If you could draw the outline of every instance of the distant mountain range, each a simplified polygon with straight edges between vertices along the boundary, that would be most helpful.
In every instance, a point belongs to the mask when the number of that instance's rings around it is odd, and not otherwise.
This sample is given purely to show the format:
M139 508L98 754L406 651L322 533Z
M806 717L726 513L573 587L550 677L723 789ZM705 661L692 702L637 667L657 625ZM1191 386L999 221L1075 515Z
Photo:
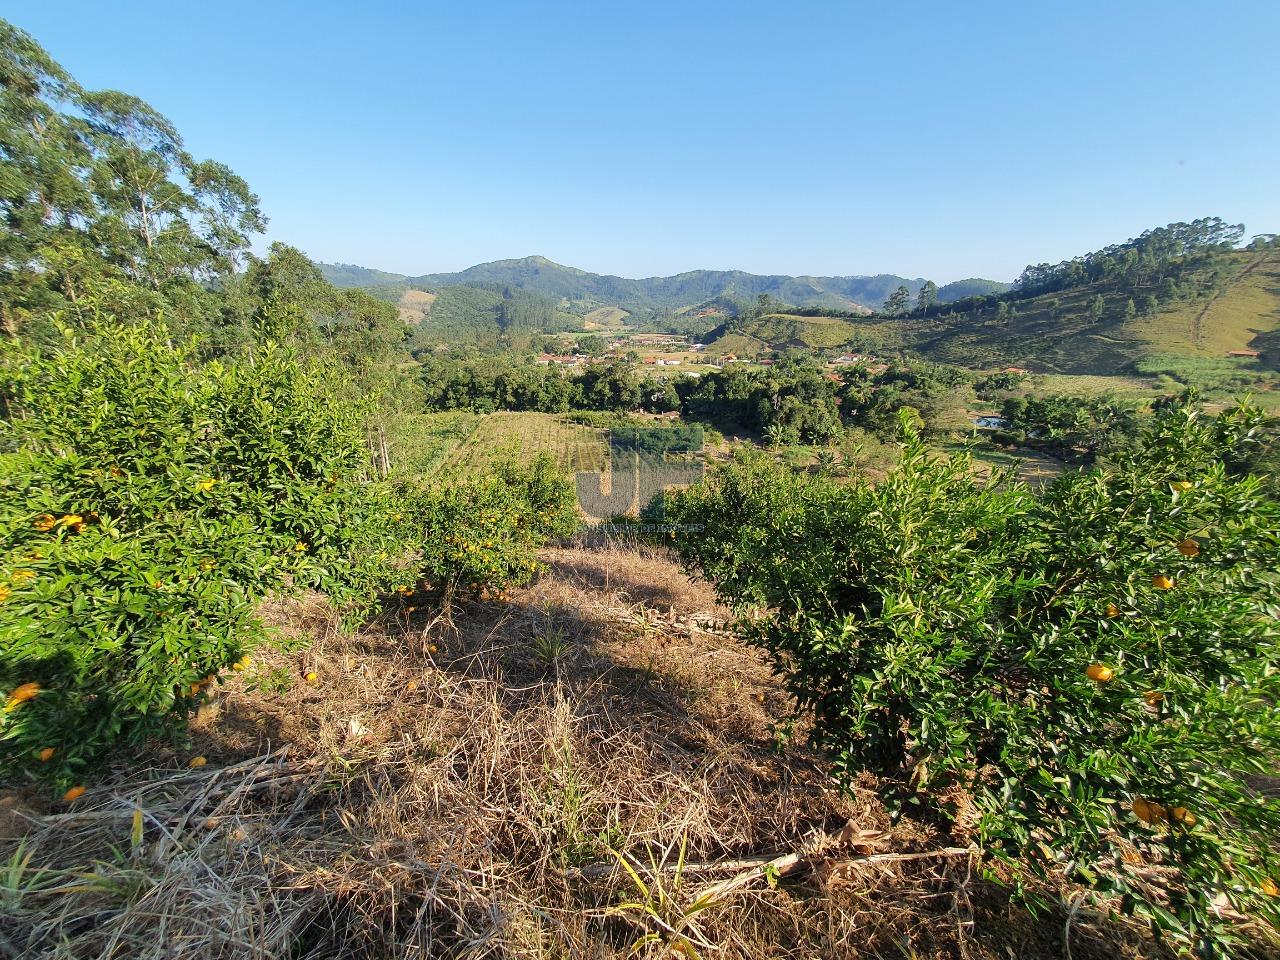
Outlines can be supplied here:
M328 280L338 287L377 287L396 286L431 290L456 285L511 288L563 300L580 307L615 305L635 311L675 311L727 296L751 300L765 293L783 302L799 306L846 310L877 309L899 285L906 285L914 296L926 281L890 275L829 277L750 274L742 271L695 270L668 277L632 279L594 273L558 264L540 255L480 264L458 272L408 276L347 264L318 264ZM939 301L952 302L972 295L1006 291L1010 284L977 278L945 284L939 288Z

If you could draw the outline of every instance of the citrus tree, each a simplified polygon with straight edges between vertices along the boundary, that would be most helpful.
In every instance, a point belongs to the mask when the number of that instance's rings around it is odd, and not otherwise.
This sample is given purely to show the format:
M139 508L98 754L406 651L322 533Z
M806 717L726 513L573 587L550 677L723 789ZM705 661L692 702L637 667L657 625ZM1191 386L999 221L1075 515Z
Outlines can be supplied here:
M578 521L574 488L550 456L542 453L527 466L505 461L490 473L439 484L417 482L404 486L399 495L407 537L418 547L417 564L420 578L434 589L451 595L460 589L479 592L527 583L538 569L537 549L552 538L566 536L576 529Z
M198 704L220 672L239 664L263 635L255 607L269 591L308 587L324 591L352 619L371 607L378 589L408 578L388 561L405 549L387 495L367 477L363 407L333 390L337 372L330 363L304 362L268 343L242 361L201 363L191 345L172 344L163 328L145 321L127 327L107 319L78 330L63 327L61 344L47 353L12 342L0 344L0 629L0 767L68 785L101 760L111 746L139 742L179 721Z
M929 805L960 820L1004 877L1063 876L1111 895L1117 909L1142 914L1162 935L1230 951L1245 916L1275 928L1280 919L1280 801L1272 788L1280 760L1280 630L1276 623L1280 512L1259 480L1238 468L1265 418L1245 407L1211 420L1186 403L1164 408L1139 446L1105 468L1069 473L1035 496L1008 476L979 480L966 457L932 457L908 425L902 465L877 486L793 473L757 455L724 467L702 485L667 496L667 517L683 532L675 542L684 560L715 583L725 599L764 610L743 629L768 651L842 783L864 769L885 775L891 803Z

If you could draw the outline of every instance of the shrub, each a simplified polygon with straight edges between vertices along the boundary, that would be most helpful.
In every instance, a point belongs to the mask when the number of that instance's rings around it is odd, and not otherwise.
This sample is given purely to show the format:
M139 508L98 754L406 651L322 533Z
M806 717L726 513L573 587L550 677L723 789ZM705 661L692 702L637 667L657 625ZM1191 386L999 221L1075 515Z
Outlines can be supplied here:
M494 473L457 481L447 485L406 487L402 493L406 527L415 543L420 544L419 574L431 587L452 594L460 587L476 591L495 590L528 582L538 567L535 551L550 538L570 535L578 524L573 487L549 455L541 454L526 468L513 463L501 464Z
M1161 411L1142 443L1105 468L1065 475L1035 497L1007 476L980 481L965 458L932 458L910 429L901 466L875 487L792 473L756 457L729 464L701 486L667 496L668 518L702 534L682 534L676 542L685 561L705 574L728 600L772 611L746 628L749 638L767 650L844 784L865 768L890 777L892 803L929 805L947 813L960 788L973 799L972 831L990 861L1002 861L1019 878L1057 874L1118 896L1119 909L1137 912L1174 939L1230 949L1235 932L1220 911L1221 902L1272 924L1280 923L1280 799L1259 789L1257 778L1275 776L1280 749L1276 555L1280 552L1280 512L1256 479L1227 470L1222 459L1260 419L1236 410L1213 422L1184 404ZM1143 874L1131 866L1136 860L1175 867L1173 873Z
M611 428L608 441L614 450L639 453L642 457L662 459L665 454L695 452L702 449L704 441L704 427L697 423L677 423L673 424L646 425L632 424Z
M363 405L335 395L338 371L324 363L304 364L282 349L266 344L248 362L199 364L191 346L170 344L164 329L144 323L128 328L104 321L77 333L65 328L58 348L43 354L9 341L0 346L0 450L0 642L0 695L38 684L38 695L11 703L0 719L0 767L68 784L101 760L112 745L135 744L172 726L196 706L219 673L241 660L263 634L254 609L267 592L291 587L323 589L352 619L368 608L387 572L385 560L397 546L388 535L389 500L367 477Z

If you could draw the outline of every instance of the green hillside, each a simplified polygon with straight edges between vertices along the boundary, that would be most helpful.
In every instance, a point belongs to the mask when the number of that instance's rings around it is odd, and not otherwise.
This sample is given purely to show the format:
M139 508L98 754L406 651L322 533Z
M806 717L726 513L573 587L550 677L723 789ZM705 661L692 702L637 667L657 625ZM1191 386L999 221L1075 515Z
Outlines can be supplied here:
M571 303L585 311L604 306L620 307L632 313L640 311L672 311L724 297L751 301L764 294L785 303L844 311L879 308L890 293L903 284L915 295L926 282L923 278L912 279L886 274L871 276L814 276L758 275L740 271L695 270L668 277L633 279L593 273L559 264L539 255L480 264L462 271L409 277L343 264L320 264L328 281L338 286L405 285L433 290L456 285L516 289ZM1007 290L1010 285L991 280L967 279L939 287L938 302L949 303L978 293L985 294Z
M404 285L408 279L405 275L387 272L351 264L335 263L318 264L325 277L333 286L342 288L351 287L366 287L396 285Z
M409 339L410 350L418 350L440 343L495 343L501 336L582 329L582 318L559 311L557 301L520 290L499 291L472 286L446 286L433 293L397 287L384 288L396 291L395 299L401 311L401 317L413 327Z
M1148 312L1129 313L1129 303L1136 298L1117 281L1105 281L1010 302L1002 319L998 303L924 319L903 319L903 341L913 349L934 359L976 367L1014 364L1048 372L1108 374L1132 370L1139 363L1166 356L1225 361L1231 350L1262 350L1261 365L1276 370L1280 305L1280 253L1239 251L1226 257L1226 276L1217 295L1169 299ZM1100 297L1103 311L1095 321L1090 309Z
M814 349L831 349L849 342L856 332L855 325L841 318L817 316L812 317L776 313L763 316L721 333L712 340L709 349L713 355L753 356L771 349L801 348Z

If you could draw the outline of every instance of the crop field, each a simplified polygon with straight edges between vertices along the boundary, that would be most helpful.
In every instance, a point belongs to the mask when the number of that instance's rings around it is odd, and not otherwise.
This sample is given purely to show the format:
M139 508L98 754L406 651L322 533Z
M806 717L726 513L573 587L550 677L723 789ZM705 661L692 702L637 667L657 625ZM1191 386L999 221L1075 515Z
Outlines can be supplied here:
M1054 374L1037 374L1031 378L1028 393L1036 395L1061 394L1090 397L1110 394L1125 400L1148 401L1168 391L1162 391L1154 380L1148 377Z
M566 472L603 469L607 463L607 443L605 430L570 422L557 414L502 412L485 415L455 412L406 415L392 444L393 463L424 473L477 473L507 458L525 464L541 453L549 453Z
M400 298L398 305L399 316L406 324L415 325L421 322L429 311L437 295L428 291L410 289L404 291Z
M392 465L395 470L409 473L426 474L434 472L470 435L482 418L476 414L465 412L446 412L425 414L403 414L394 418L388 426L388 440Z

